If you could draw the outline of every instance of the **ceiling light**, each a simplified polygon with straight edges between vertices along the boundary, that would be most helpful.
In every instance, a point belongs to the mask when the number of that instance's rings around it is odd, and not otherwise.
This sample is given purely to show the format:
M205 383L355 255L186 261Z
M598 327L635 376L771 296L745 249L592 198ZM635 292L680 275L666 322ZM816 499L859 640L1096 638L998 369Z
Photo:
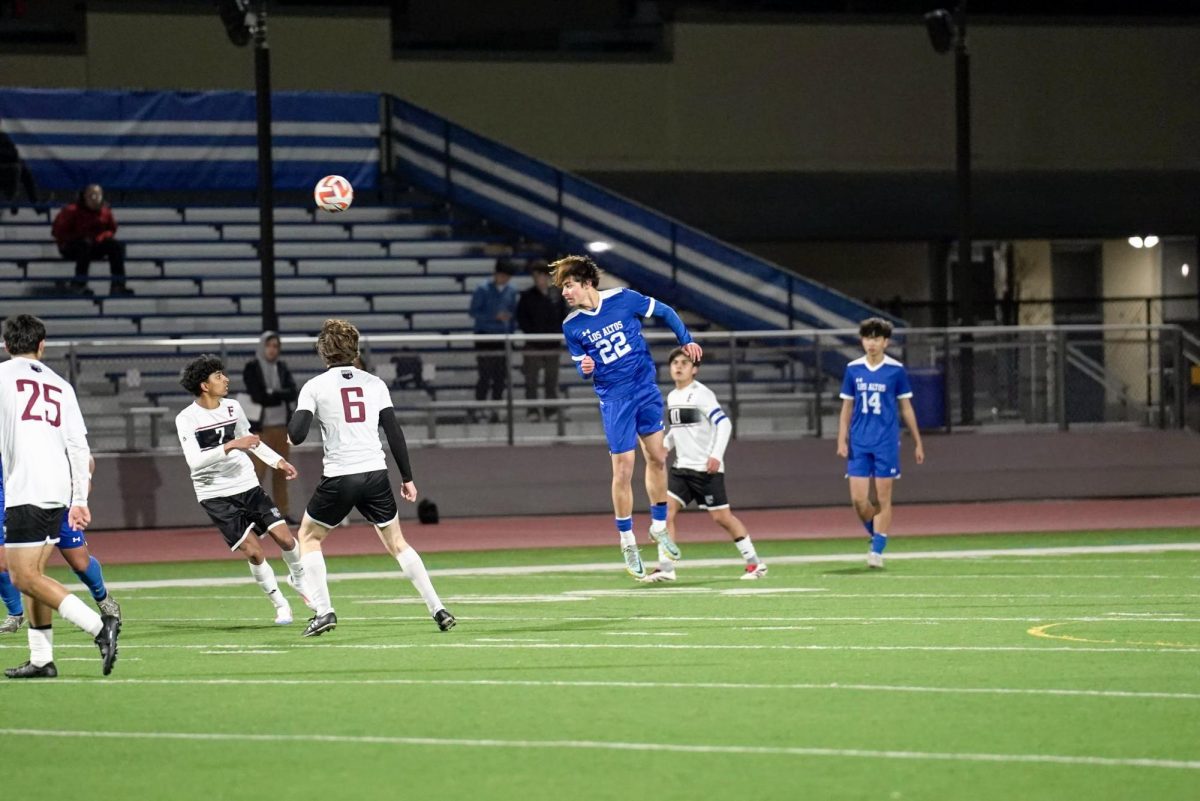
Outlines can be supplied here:
M1132 247L1140 249L1144 246L1142 237L1138 236L1132 236L1127 239L1129 243Z
M1147 235L1143 240L1145 248L1151 248L1156 246L1159 242L1159 238L1154 235Z
M593 253L602 253L611 250L613 246L609 243L604 241L593 241L586 244L586 249Z

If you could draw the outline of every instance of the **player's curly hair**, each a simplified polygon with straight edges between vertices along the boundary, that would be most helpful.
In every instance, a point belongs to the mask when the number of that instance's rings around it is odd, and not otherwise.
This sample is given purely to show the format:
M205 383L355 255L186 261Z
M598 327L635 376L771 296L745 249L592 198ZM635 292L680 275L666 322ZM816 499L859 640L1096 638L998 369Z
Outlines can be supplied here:
M187 391L194 396L199 397L202 391L201 386L213 373L225 371L222 360L214 354L202 354L183 368L180 375L179 383Z
M317 353L327 366L351 365L359 355L359 330L347 320L335 319L327 319L323 325L316 344Z
M38 346L46 337L46 326L40 318L26 314L19 314L6 318L3 323L3 341L10 355L19 355L36 353Z
M881 337L885 339L889 339L893 331L893 327L892 323L884 319L877 317L874 317L863 320L860 324L859 331L860 338Z
M592 288L599 288L600 270L593 260L587 256L581 255L570 255L552 262L548 266L554 286L561 288L568 279L573 278L580 283L590 282Z

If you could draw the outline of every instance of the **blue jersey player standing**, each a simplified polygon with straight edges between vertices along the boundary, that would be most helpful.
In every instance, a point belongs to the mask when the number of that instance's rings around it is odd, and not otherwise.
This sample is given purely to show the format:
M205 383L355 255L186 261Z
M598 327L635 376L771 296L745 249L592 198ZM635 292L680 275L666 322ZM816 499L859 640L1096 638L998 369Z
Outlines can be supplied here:
M638 580L646 576L632 528L633 493L631 484L637 445L641 446L646 462L645 483L651 506L650 536L671 559L678 559L681 554L667 531L667 481L663 399L657 384L657 369L641 331L641 318L658 317L666 322L693 363L699 363L703 353L673 308L625 287L599 291L599 267L587 256L568 256L550 264L554 282L573 311L565 318L562 328L569 352L581 377L592 381L599 403L613 468L612 501L626 570Z
M843 401L838 427L837 454L846 458L852 504L872 540L867 560L868 568L882 568L884 550L891 525L893 481L901 476L899 453L900 445L899 423L902 417L914 440L916 464L924 462L923 446L911 400L913 393L903 364L885 354L893 326L882 318L870 318L861 322L859 331L865 356L850 362L846 369L840 394Z

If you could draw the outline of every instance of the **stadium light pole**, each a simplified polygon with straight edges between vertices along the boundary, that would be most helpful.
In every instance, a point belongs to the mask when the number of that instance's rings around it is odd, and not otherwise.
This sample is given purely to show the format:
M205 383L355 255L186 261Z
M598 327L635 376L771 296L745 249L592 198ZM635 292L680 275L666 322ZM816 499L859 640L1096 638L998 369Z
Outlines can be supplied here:
M216 0L217 9L232 44L241 48L254 41L258 172L257 195L259 205L261 294L262 298L262 330L278 331L278 316L276 312L273 213L273 170L271 142L271 91L269 50L266 25L266 0L259 0L257 13L250 10L252 0Z
M970 276L972 243L970 87L970 63L966 40L966 12L967 0L960 0L953 13L940 9L927 13L924 18L932 46L939 53L946 53L953 45L955 62L956 168L958 232L957 257L960 277ZM960 351L961 423L969 425L974 422L974 389L973 350L968 345ZM969 287L957 287L958 292L966 291L967 298L961 297L961 324L972 327L976 321L975 310ZM968 344L973 337L966 335L962 340Z
M276 309L274 250L273 205L274 200L273 179L270 55L266 23L266 0L259 0L253 31L255 74L258 163L258 192L260 241L259 250L260 260L262 307L262 330L278 331L278 315Z

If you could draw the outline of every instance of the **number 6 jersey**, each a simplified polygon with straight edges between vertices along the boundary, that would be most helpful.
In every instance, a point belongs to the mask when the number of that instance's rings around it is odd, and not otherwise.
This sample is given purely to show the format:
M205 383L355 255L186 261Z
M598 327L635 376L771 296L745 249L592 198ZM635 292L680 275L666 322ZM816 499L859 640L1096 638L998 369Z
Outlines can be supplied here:
M894 448L898 445L900 420L898 410L898 400L912 397L912 391L906 370L901 362L885 355L881 363L874 366L868 364L865 356L848 363L844 376L840 397L854 402L848 442L855 451L872 450L878 448Z
M378 430L381 410L393 408L392 398L386 384L376 376L351 366L336 366L306 382L299 393L296 411L310 411L320 423L324 449L323 477L331 477L386 470L386 461Z

